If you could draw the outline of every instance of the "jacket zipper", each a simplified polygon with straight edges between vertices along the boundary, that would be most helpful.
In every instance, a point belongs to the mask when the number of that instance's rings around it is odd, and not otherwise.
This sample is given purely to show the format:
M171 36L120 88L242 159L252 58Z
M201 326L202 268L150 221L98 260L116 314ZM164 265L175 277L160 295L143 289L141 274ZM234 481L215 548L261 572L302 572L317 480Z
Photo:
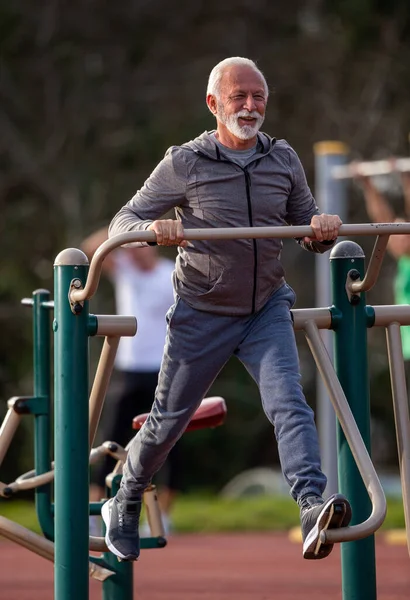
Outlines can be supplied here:
M242 167L238 164L226 159L221 156L218 146L216 146L216 160L233 164L241 168L244 174L245 178L246 196L247 200L249 224L253 228L253 220L250 189L251 185L251 179L247 167ZM252 240L254 256L254 270L253 283L252 302L251 311L253 315L256 311L256 302L257 280L258 254L257 249L257 241L254 237ZM197 150L197 154L209 158L209 156Z
M252 304L252 314L254 314L256 310L256 301L257 279L257 269L258 263L257 258L257 241L254 237L252 240L254 255L254 272L253 281ZM251 185L251 180L250 175L246 167L244 167L243 170L245 178L246 192L247 201L248 209L248 215L250 227L253 227L253 219L252 210L250 189Z

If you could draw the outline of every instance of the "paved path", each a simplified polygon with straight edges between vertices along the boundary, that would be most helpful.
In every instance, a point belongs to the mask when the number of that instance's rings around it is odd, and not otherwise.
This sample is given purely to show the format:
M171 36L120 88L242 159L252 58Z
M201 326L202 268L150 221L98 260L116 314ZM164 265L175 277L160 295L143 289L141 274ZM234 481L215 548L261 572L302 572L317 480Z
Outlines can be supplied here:
M199 535L173 535L165 549L143 550L140 561L135 564L135 600L338 600L342 600L341 583L340 550L337 546L330 557L319 562L302 560L300 544L291 543L285 534L265 533L261 534ZM0 600L53 600L53 564L8 541L0 541ZM376 538L377 578L378 600L410 600L410 559L405 545L387 545L382 534ZM90 581L90 600L102 599L101 586L97 581Z

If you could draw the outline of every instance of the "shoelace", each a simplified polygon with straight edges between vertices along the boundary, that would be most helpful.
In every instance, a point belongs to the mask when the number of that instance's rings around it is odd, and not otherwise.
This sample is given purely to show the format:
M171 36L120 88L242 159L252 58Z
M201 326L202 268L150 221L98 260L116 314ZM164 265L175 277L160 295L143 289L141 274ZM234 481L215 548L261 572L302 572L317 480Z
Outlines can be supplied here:
M136 512L123 511L119 511L119 528L123 533L130 532L134 534L138 528L138 517Z

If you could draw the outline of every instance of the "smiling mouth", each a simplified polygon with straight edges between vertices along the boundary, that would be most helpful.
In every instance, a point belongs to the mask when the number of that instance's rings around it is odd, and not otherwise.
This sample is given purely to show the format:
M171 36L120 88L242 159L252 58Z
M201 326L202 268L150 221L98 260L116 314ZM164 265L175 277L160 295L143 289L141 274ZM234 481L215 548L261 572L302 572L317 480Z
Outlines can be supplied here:
M251 123L257 120L255 119L257 118L251 117L239 117L239 120L245 121L246 122Z

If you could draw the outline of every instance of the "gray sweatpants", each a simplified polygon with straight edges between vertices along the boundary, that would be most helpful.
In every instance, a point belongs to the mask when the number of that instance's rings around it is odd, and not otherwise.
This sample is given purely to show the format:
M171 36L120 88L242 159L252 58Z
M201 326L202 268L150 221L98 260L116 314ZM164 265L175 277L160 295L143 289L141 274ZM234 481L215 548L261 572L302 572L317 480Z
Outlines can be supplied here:
M218 374L231 356L236 355L258 385L265 414L274 427L282 470L289 484L292 497L297 500L307 494L323 494L327 479L321 470L318 438L312 410L306 402L300 383L299 361L290 311L295 299L294 291L286 284L275 292L263 308L256 314L244 317L224 316L195 310L179 298L167 314L168 327L163 359L153 407L147 420L130 445L122 482L122 489L127 497L135 497L147 487L156 471L162 466L170 450L183 433L190 420Z

